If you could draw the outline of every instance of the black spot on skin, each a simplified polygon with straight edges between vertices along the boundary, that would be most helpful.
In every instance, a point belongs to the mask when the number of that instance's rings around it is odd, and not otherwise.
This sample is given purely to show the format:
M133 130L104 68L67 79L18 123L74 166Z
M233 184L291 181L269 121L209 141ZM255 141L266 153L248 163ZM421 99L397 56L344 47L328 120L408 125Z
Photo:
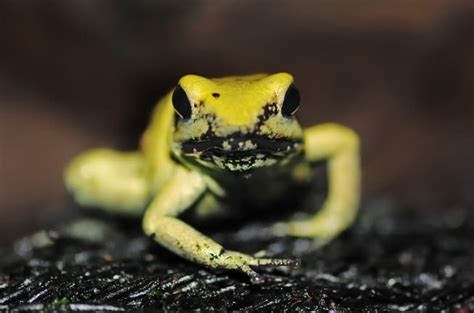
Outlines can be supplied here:
M218 98L220 97L220 94L218 93L212 93L212 96L217 99Z
M266 104L263 108L263 112L262 114L258 116L258 120L256 126L257 129L260 129L263 125L270 117L275 115L278 113L278 109L276 104L274 103L269 103L271 104Z
M208 124L208 128L206 132L200 136L198 140L204 141L209 140L213 140L211 139L216 138L215 132L213 128L212 129L212 125L209 121Z

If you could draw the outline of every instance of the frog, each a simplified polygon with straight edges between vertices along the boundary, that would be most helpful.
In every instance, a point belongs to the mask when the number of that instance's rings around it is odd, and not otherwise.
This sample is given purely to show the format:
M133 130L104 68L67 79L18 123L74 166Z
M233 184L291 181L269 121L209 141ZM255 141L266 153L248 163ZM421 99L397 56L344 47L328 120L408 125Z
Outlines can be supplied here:
M297 259L253 255L227 249L180 218L191 209L204 218L218 215L227 210L234 212L234 216L244 215L249 206L270 208L263 215L272 215L272 207L293 196L304 197L294 191L311 182L317 164L326 163L328 192L321 207L306 218L275 222L271 227L273 235L306 238L329 242L350 226L356 218L361 193L360 141L356 131L337 123L323 123L303 129L295 114L300 106L301 98L292 75L285 72L272 74L258 74L212 78L191 74L181 77L175 86L155 106L148 125L140 139L137 150L121 151L105 148L95 148L79 154L66 167L64 177L66 188L81 207L101 209L113 214L141 217L143 232L161 246L190 261L212 269L237 270L247 275L252 283L262 283L261 267L299 266Z

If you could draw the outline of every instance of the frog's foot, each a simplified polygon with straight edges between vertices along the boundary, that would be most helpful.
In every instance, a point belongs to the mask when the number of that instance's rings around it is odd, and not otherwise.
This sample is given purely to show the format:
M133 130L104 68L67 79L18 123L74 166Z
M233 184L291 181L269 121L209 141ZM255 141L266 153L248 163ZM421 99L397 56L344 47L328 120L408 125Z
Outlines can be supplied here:
M340 203L329 202L324 205L322 209L314 215L306 219L277 223L273 225L273 233L277 236L284 236L303 237L317 239L322 243L327 243L336 237L351 225L355 217L356 207L352 206L348 206Z
M217 260L216 266L220 268L238 270L248 275L252 283L255 284L263 283L264 279L262 275L258 274L252 267L284 266L295 267L300 266L300 260L296 259L261 258L255 257L249 255L234 251L224 251Z
M333 221L326 219L323 220L318 218L309 218L311 219L277 223L273 225L273 233L277 236L287 236L309 238L317 239L318 246L323 246L339 235L347 226L337 221Z

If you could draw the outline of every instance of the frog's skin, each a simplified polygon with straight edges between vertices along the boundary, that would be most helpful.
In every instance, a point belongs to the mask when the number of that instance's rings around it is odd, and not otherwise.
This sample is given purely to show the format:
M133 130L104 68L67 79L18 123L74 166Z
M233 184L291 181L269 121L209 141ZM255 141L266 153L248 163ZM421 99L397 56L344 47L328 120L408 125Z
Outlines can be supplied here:
M262 74L209 79L195 75L186 75L180 79L178 85L157 104L148 127L142 137L139 151L123 152L106 149L97 149L86 152L73 160L64 173L66 185L78 203L85 207L99 207L114 213L136 215L144 214L143 223L144 232L166 248L185 258L212 268L236 269L248 274L255 283L262 279L251 267L266 265L274 266L295 265L295 261L285 259L259 258L226 249L178 218L181 213L193 207L202 217L218 212L224 207L233 209L238 215L251 204L255 207L272 207L284 198L295 196L290 187L303 185L311 179L314 164L325 159L328 165L329 192L323 207L313 216L304 220L277 223L273 228L276 235L316 238L328 241L348 227L355 218L360 198L360 169L358 136L351 129L335 124L324 124L303 130L294 116L299 104L299 96L290 74L280 73L271 75Z

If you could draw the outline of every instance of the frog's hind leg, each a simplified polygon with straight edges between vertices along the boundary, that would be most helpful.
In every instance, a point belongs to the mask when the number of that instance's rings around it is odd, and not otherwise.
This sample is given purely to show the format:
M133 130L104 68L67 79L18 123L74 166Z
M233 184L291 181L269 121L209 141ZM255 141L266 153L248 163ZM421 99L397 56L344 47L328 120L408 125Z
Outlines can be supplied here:
M76 201L83 207L90 207L102 209L115 214L128 215L141 215L145 207L149 201L149 193L147 180L145 176L145 163L143 155L139 152L121 152L108 149L94 149L81 154L72 161L65 170L64 177L66 185Z

